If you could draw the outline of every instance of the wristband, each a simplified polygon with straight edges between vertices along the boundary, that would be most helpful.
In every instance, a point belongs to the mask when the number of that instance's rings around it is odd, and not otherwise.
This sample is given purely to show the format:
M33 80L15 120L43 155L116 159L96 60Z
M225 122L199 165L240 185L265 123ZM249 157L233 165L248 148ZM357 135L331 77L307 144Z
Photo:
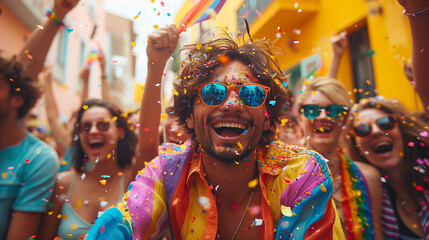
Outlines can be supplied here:
M55 12L48 10L45 15L48 16L49 20L52 21L55 26L66 27L66 24L58 18L56 16Z
M409 13L404 9L402 13L407 16L417 17L425 14L429 11L429 6L420 11L413 13Z

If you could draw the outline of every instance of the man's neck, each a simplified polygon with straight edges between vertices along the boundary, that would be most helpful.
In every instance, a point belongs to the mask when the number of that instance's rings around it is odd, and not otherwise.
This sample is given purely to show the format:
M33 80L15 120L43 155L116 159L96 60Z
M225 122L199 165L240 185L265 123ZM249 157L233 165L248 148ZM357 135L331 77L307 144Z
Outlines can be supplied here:
M206 178L213 186L215 194L225 200L230 199L230 200L239 201L247 199L251 190L248 186L249 182L257 178L257 172L256 155L254 151L247 157L236 163L228 163L216 159L206 153L203 153L201 161L204 168L204 172L206 173Z
M13 119L9 118L1 119L0 122L0 151L6 148L16 144L25 138L26 134L26 132L22 127L18 125L18 120L14 119Z

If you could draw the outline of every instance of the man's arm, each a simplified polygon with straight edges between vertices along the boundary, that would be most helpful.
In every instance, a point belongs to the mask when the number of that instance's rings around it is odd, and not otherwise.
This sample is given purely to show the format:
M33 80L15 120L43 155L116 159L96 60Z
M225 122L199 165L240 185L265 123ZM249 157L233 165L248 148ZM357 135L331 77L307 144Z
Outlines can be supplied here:
M425 102L429 102L429 70L428 66L429 60L429 9L429 0L397 0L404 7L405 13L408 17L412 38L412 65L415 82L415 88L419 95ZM415 17L411 15L415 13Z
M156 32L151 33L148 37L148 46L146 51L148 58L148 71L143 95L141 105L139 135L139 144L138 146L136 170L139 170L143 168L145 162L149 161L158 155L159 138L160 140L158 129L160 123L161 107L157 102L161 99L160 88L155 85L161 83L162 76L166 62L174 51L177 45L179 36L177 34L177 30L175 25L171 25L168 27L159 28Z
M19 52L18 56L18 60L26 65L26 68L29 75L35 82L38 75L42 68L45 61L46 56L54 38L60 26L56 24L54 25L52 21L49 19L42 23L43 29L37 29L33 32L21 51ZM52 10L56 17L59 21L63 21L66 14L72 9L76 6L79 0L55 0ZM27 56L27 51L32 57Z
M11 220L7 237L7 240L26 240L32 236L37 235L39 226L41 219L43 213L39 212L31 212L15 211Z

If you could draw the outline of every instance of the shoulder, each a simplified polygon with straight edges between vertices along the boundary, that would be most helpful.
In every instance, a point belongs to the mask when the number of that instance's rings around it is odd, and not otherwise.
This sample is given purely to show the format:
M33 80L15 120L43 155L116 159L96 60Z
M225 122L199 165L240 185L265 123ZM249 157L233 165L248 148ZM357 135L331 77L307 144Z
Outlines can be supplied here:
M69 190L70 184L74 176L74 172L72 171L66 171L57 174L56 179L54 190L55 194L58 195L67 194Z
M44 161L43 164L50 163L57 163L58 161L58 156L54 149L50 146L41 140L32 135L33 134L28 133L26 137L23 141L22 150L22 154L28 155L35 159L40 159L40 161Z
M263 159L263 165L276 171L282 170L285 166L296 168L303 168L309 164L315 166L323 167L328 172L326 160L323 156L316 152L303 147L298 146L294 145L288 145L280 141L276 141L271 143L267 148L258 148L258 159Z
M358 168L359 169L366 180L367 182L371 182L370 183L375 181L380 182L381 173L373 166L370 165L366 163L354 161L353 162Z

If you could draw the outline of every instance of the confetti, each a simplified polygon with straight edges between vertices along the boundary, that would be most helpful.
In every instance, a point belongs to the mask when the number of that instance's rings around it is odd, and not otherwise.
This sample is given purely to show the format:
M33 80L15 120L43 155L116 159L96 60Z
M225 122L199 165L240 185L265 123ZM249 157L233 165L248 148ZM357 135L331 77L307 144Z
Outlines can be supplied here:
M156 31L159 27L158 25L153 25L153 27Z
M208 209L209 207L210 202L209 198L204 196L200 196L199 199L199 203L203 208L204 209Z
M270 105L275 106L276 102L275 100L271 100L269 103Z
M44 28L44 27L40 25L36 25L39 29L43 30Z
M293 216L293 214L290 207L282 205L281 206L281 211L283 215L289 217Z
M321 186L321 191L323 192L327 192L327 191L326 187L322 184L321 184L320 188Z
M263 221L263 219L255 219L255 221L253 223L254 226L258 226L262 225Z
M257 9L255 11L258 16L261 17L262 17L261 11L260 13Z
M286 119L281 119L281 125L279 126L284 126L288 121L287 117Z
M136 47L136 43L132 41L131 41L130 45L134 47Z
M104 185L108 182L105 180L100 180L99 182L103 185Z
M243 149L242 144L239 142L237 142L237 146L238 145L240 149Z
M179 94L176 89L173 89L172 92L174 96L175 94L175 96L179 95Z
M249 188L253 188L256 187L257 183L258 185L258 179L256 178L248 182L248 186Z

